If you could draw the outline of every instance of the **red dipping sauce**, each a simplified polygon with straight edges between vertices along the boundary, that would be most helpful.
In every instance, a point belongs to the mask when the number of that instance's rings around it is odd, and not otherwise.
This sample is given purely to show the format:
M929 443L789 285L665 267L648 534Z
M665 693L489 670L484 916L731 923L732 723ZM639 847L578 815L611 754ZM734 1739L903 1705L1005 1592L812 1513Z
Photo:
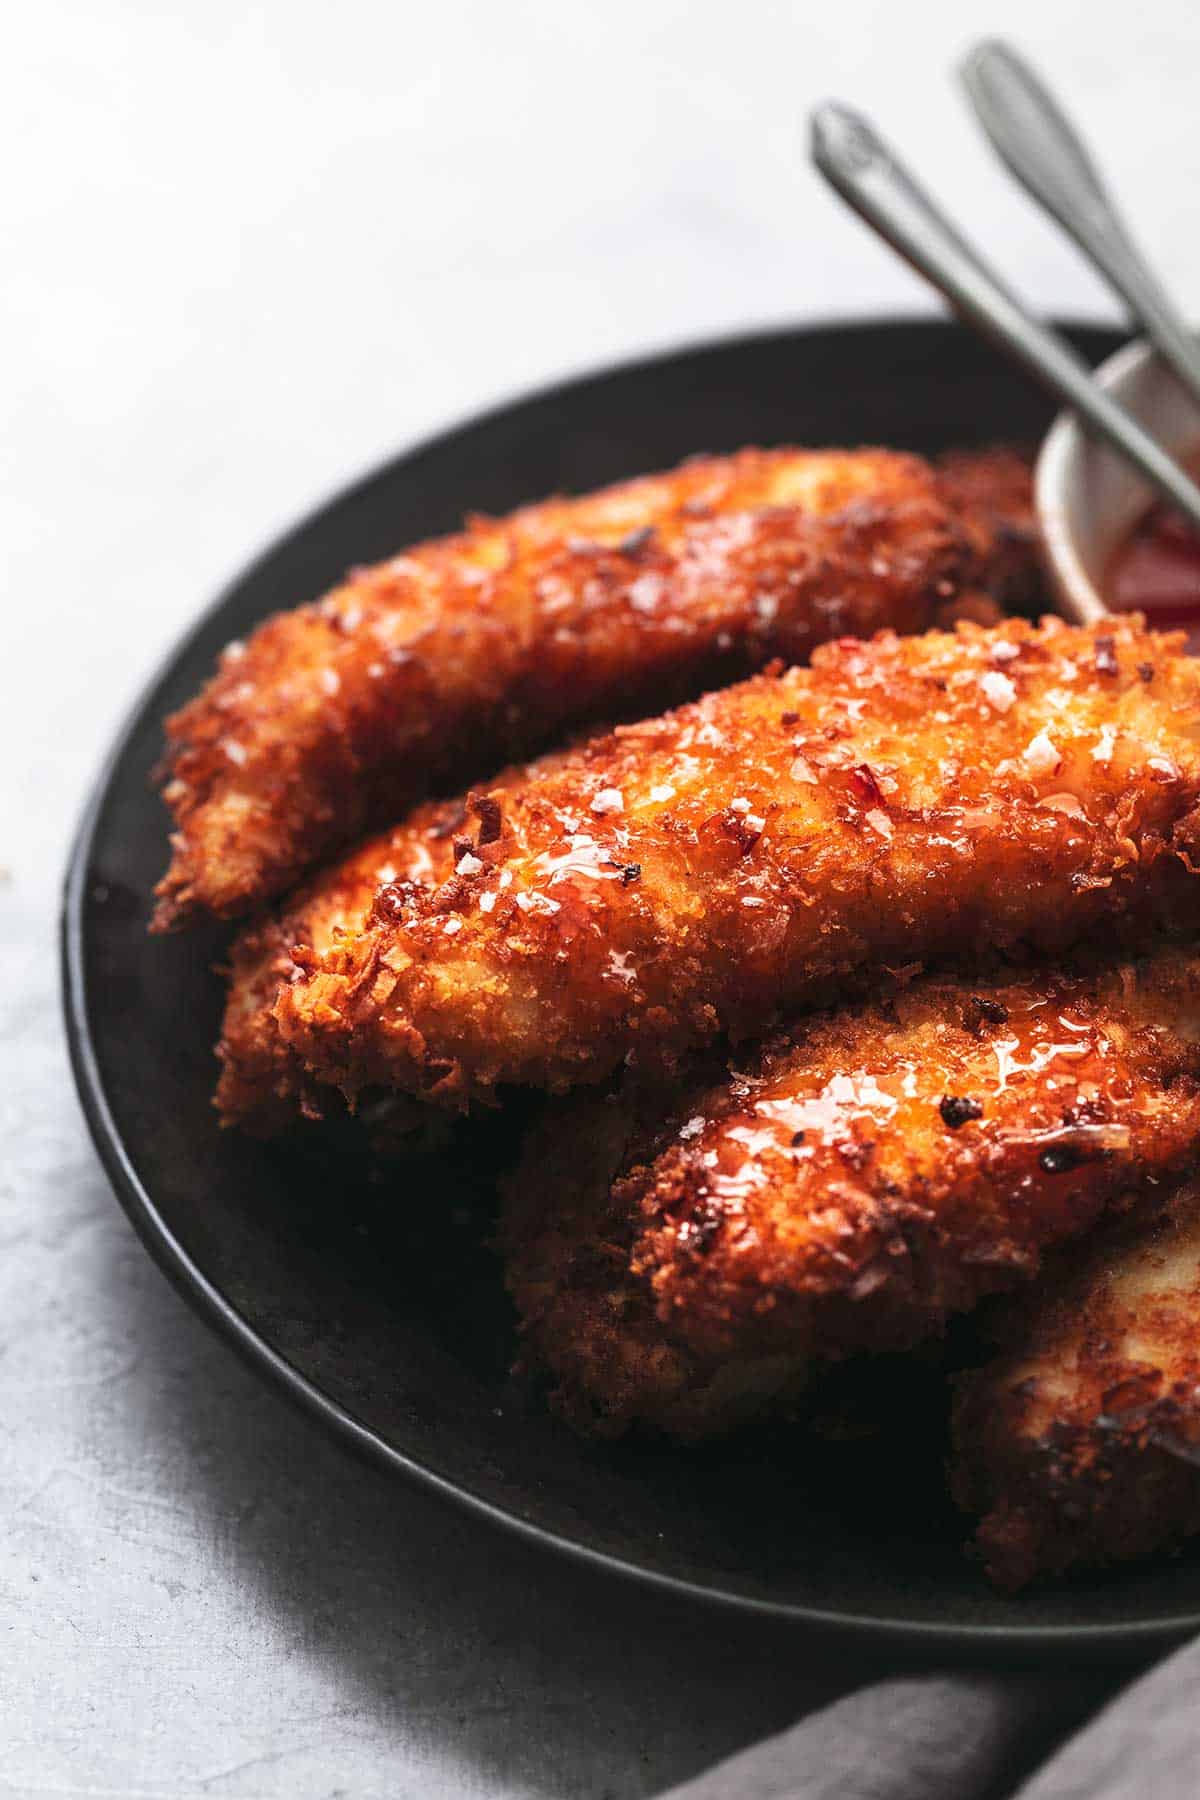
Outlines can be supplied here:
M1141 519L1114 554L1107 571L1106 592L1112 609L1143 611L1150 626L1187 629L1190 651L1200 654L1200 533L1166 505L1156 503Z

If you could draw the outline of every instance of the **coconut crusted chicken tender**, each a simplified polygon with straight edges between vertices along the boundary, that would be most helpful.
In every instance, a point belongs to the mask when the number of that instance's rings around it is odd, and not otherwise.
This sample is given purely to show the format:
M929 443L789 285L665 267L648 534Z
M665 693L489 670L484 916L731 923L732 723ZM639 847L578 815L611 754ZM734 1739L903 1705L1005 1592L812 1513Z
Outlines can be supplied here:
M658 719L620 729L515 774L481 799L491 809L488 833L464 825L452 878L383 885L364 924L353 924L330 949L295 945L296 978L281 988L273 1010L278 1030L315 1078L354 1098L364 1087L386 1086L459 1109L508 1082L558 1090L603 1080L623 1062L665 1071L721 1033L759 1036L782 1010L828 1000L847 983L891 965L1030 945L1057 950L1093 931L1130 936L1163 915L1197 916L1200 852L1200 666L1182 654L1180 637L1151 634L1132 616L1088 632L1055 620L840 643L819 650L810 669L763 675ZM418 821L404 857L417 854L429 828Z
M579 1427L611 1435L638 1421L687 1439L714 1435L752 1414L783 1407L818 1367L856 1351L901 1351L938 1332L949 1315L1034 1275L1044 1250L1085 1233L1105 1211L1178 1172L1195 1157L1200 1109L1200 957L1168 950L1116 970L1013 976L979 983L921 978L886 1002L813 1019L779 1036L734 1073L691 1085L664 1120L655 1097L627 1086L613 1099L580 1094L546 1112L509 1184L502 1233L508 1277L531 1361L549 1371L558 1405Z
M957 459L946 486L922 459L884 450L804 452L782 448L700 460L577 500L553 500L424 545L352 576L323 600L267 620L244 644L231 645L204 692L168 721L164 795L176 822L171 866L158 889L157 929L176 926L201 911L234 916L283 891L318 860L421 797L537 749L563 729L590 720L652 711L761 666L775 655L801 661L815 644L839 633L921 629L980 586L1002 601L1020 597L1036 579L1028 465L1010 453Z
M1109 1565L1177 1546L1200 1530L1200 1187L1190 1183L1156 1217L1137 1216L1099 1235L1069 1267L1065 1261L1028 1295L1004 1304L997 1324L1006 1349L997 1361L963 1379L956 1398L952 1473L955 1496L964 1509L982 1517L975 1542L992 1579L1007 1591L1079 1567Z

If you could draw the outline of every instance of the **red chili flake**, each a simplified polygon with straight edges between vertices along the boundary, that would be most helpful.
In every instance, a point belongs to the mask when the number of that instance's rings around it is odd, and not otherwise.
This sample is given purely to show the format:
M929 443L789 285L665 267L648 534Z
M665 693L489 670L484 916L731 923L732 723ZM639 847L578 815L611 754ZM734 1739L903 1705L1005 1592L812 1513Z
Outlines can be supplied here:
M478 844L482 846L498 840L502 833L503 825L502 811L499 803L493 796L481 796L472 798L472 806L480 821L478 836Z
M866 806L876 807L883 805L883 794L874 772L869 765L862 763L850 769L847 776L848 782L855 796Z
M973 995L969 1000L965 1009L965 1017L968 1028L977 1032L985 1021L991 1024L1005 1024L1009 1018L1008 1009L1000 1002L987 996Z
M792 711L787 711L780 715L780 723L783 729L790 729L798 723L799 719L799 713Z
M1138 665L1138 674L1144 683L1149 684L1153 679L1156 671L1154 665L1148 662L1143 662Z
M939 1110L942 1120L950 1130L956 1131L966 1122L979 1119L983 1116L983 1104L977 1100L964 1096L944 1095L939 1104Z
M407 878L384 884L377 892L371 906L370 923L400 923L421 892L421 885Z
M1116 675L1120 671L1115 651L1115 639L1110 635L1095 638L1095 668L1098 673L1104 675Z
M1091 1098L1078 1101L1064 1108L1062 1115L1063 1124L1068 1127L1109 1123L1109 1108L1103 1100L1098 1098Z
M748 814L729 808L725 809L718 817L721 826L734 840L741 854L746 855L753 849L762 834L762 822L756 818L752 825Z

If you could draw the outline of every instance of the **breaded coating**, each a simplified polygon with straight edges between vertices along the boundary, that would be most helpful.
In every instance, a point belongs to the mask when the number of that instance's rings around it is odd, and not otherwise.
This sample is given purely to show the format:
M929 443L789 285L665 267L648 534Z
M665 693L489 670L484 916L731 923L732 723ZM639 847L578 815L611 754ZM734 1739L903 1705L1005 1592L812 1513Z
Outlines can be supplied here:
M945 495L933 469L919 458L885 450L810 452L784 449L702 459L577 500L551 500L498 521L474 520L460 535L426 543L352 576L323 600L267 620L245 643L231 644L204 692L168 720L164 796L176 820L171 867L159 886L155 928L167 930L201 910L234 916L287 889L311 865L376 823L396 818L424 793L455 786L542 747L566 727L653 711L760 667L775 656L803 661L814 645L840 633L923 629L938 612L982 587L1004 603L1028 589L1036 573L1028 465L1012 454L987 455L964 486L959 463Z
M612 1100L580 1094L546 1113L509 1184L502 1234L508 1278L532 1361L550 1371L558 1406L581 1428L611 1434L639 1421L690 1439L716 1434L750 1414L785 1405L818 1366L857 1351L901 1351L938 1332L950 1314L1035 1275L1043 1252L1088 1230L1102 1214L1191 1164L1200 1134L1200 955L1169 949L1124 967L968 981L921 978L886 1002L814 1018L779 1036L740 1068L673 1096L665 1119L654 1097L624 1089Z
M291 948L303 942L317 955L326 955L347 935L362 930L381 887L400 880L446 880L454 865L453 834L462 817L461 801L429 803L407 827L378 835L290 898L285 908L245 926L229 952L227 1001L217 1053L222 1068L214 1100L225 1124L236 1123L255 1135L269 1136L287 1128L298 1116L323 1117L331 1096L307 1079L303 1065L280 1036L273 1012L279 988L296 974Z
M961 1380L954 1415L953 1492L964 1509L983 1517L975 1540L990 1576L1002 1588L1014 1592L1034 1580L1081 1567L1109 1565L1177 1546L1200 1530L1200 1187L1188 1185L1154 1216L1133 1218L1102 1233L1069 1265L1065 1261L1028 1295L1003 1305L1000 1327L1007 1350L997 1361Z
M976 560L983 576L980 586L1006 610L1019 610L1035 601L1042 589L1037 554L1039 539L1034 505L1031 457L1006 446L989 449L951 452L939 457L936 468L939 491L974 548Z
M353 1098L365 1087L391 1087L459 1110L506 1082L556 1090L606 1079L622 1062L664 1071L721 1034L762 1036L776 1016L827 1000L887 966L1026 948L1058 950L1095 932L1129 940L1166 917L1195 922L1200 904L1200 666L1181 652L1182 637L1153 634L1132 614L1094 632L1055 621L836 643L818 650L809 669L764 674L658 719L623 728L516 772L466 805L451 879L400 880L380 888L365 924L352 923L331 949L295 945L296 977L280 991L273 1010L281 1033L315 1078ZM428 824L416 820L402 854L407 864L429 843Z

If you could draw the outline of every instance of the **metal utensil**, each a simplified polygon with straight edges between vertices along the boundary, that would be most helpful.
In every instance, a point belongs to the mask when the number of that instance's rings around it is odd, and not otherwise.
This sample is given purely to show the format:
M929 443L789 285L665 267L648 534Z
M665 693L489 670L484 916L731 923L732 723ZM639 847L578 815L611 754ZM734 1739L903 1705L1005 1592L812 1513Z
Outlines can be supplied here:
M1137 248L1104 185L1090 151L1042 80L1013 48L1000 41L984 41L970 52L959 71L973 110L996 152L1020 184L1061 226L1105 278L1188 389L1200 399L1200 349L1168 295Z
M957 312L1000 345L1130 461L1153 487L1200 529L1200 490L1162 448L1094 382L1088 367L1066 341L1034 317L981 258L913 178L866 118L842 104L830 102L815 108L811 121L811 154L816 167L843 198L948 299ZM1083 623L1105 616L1102 609L1081 600L1076 615Z

